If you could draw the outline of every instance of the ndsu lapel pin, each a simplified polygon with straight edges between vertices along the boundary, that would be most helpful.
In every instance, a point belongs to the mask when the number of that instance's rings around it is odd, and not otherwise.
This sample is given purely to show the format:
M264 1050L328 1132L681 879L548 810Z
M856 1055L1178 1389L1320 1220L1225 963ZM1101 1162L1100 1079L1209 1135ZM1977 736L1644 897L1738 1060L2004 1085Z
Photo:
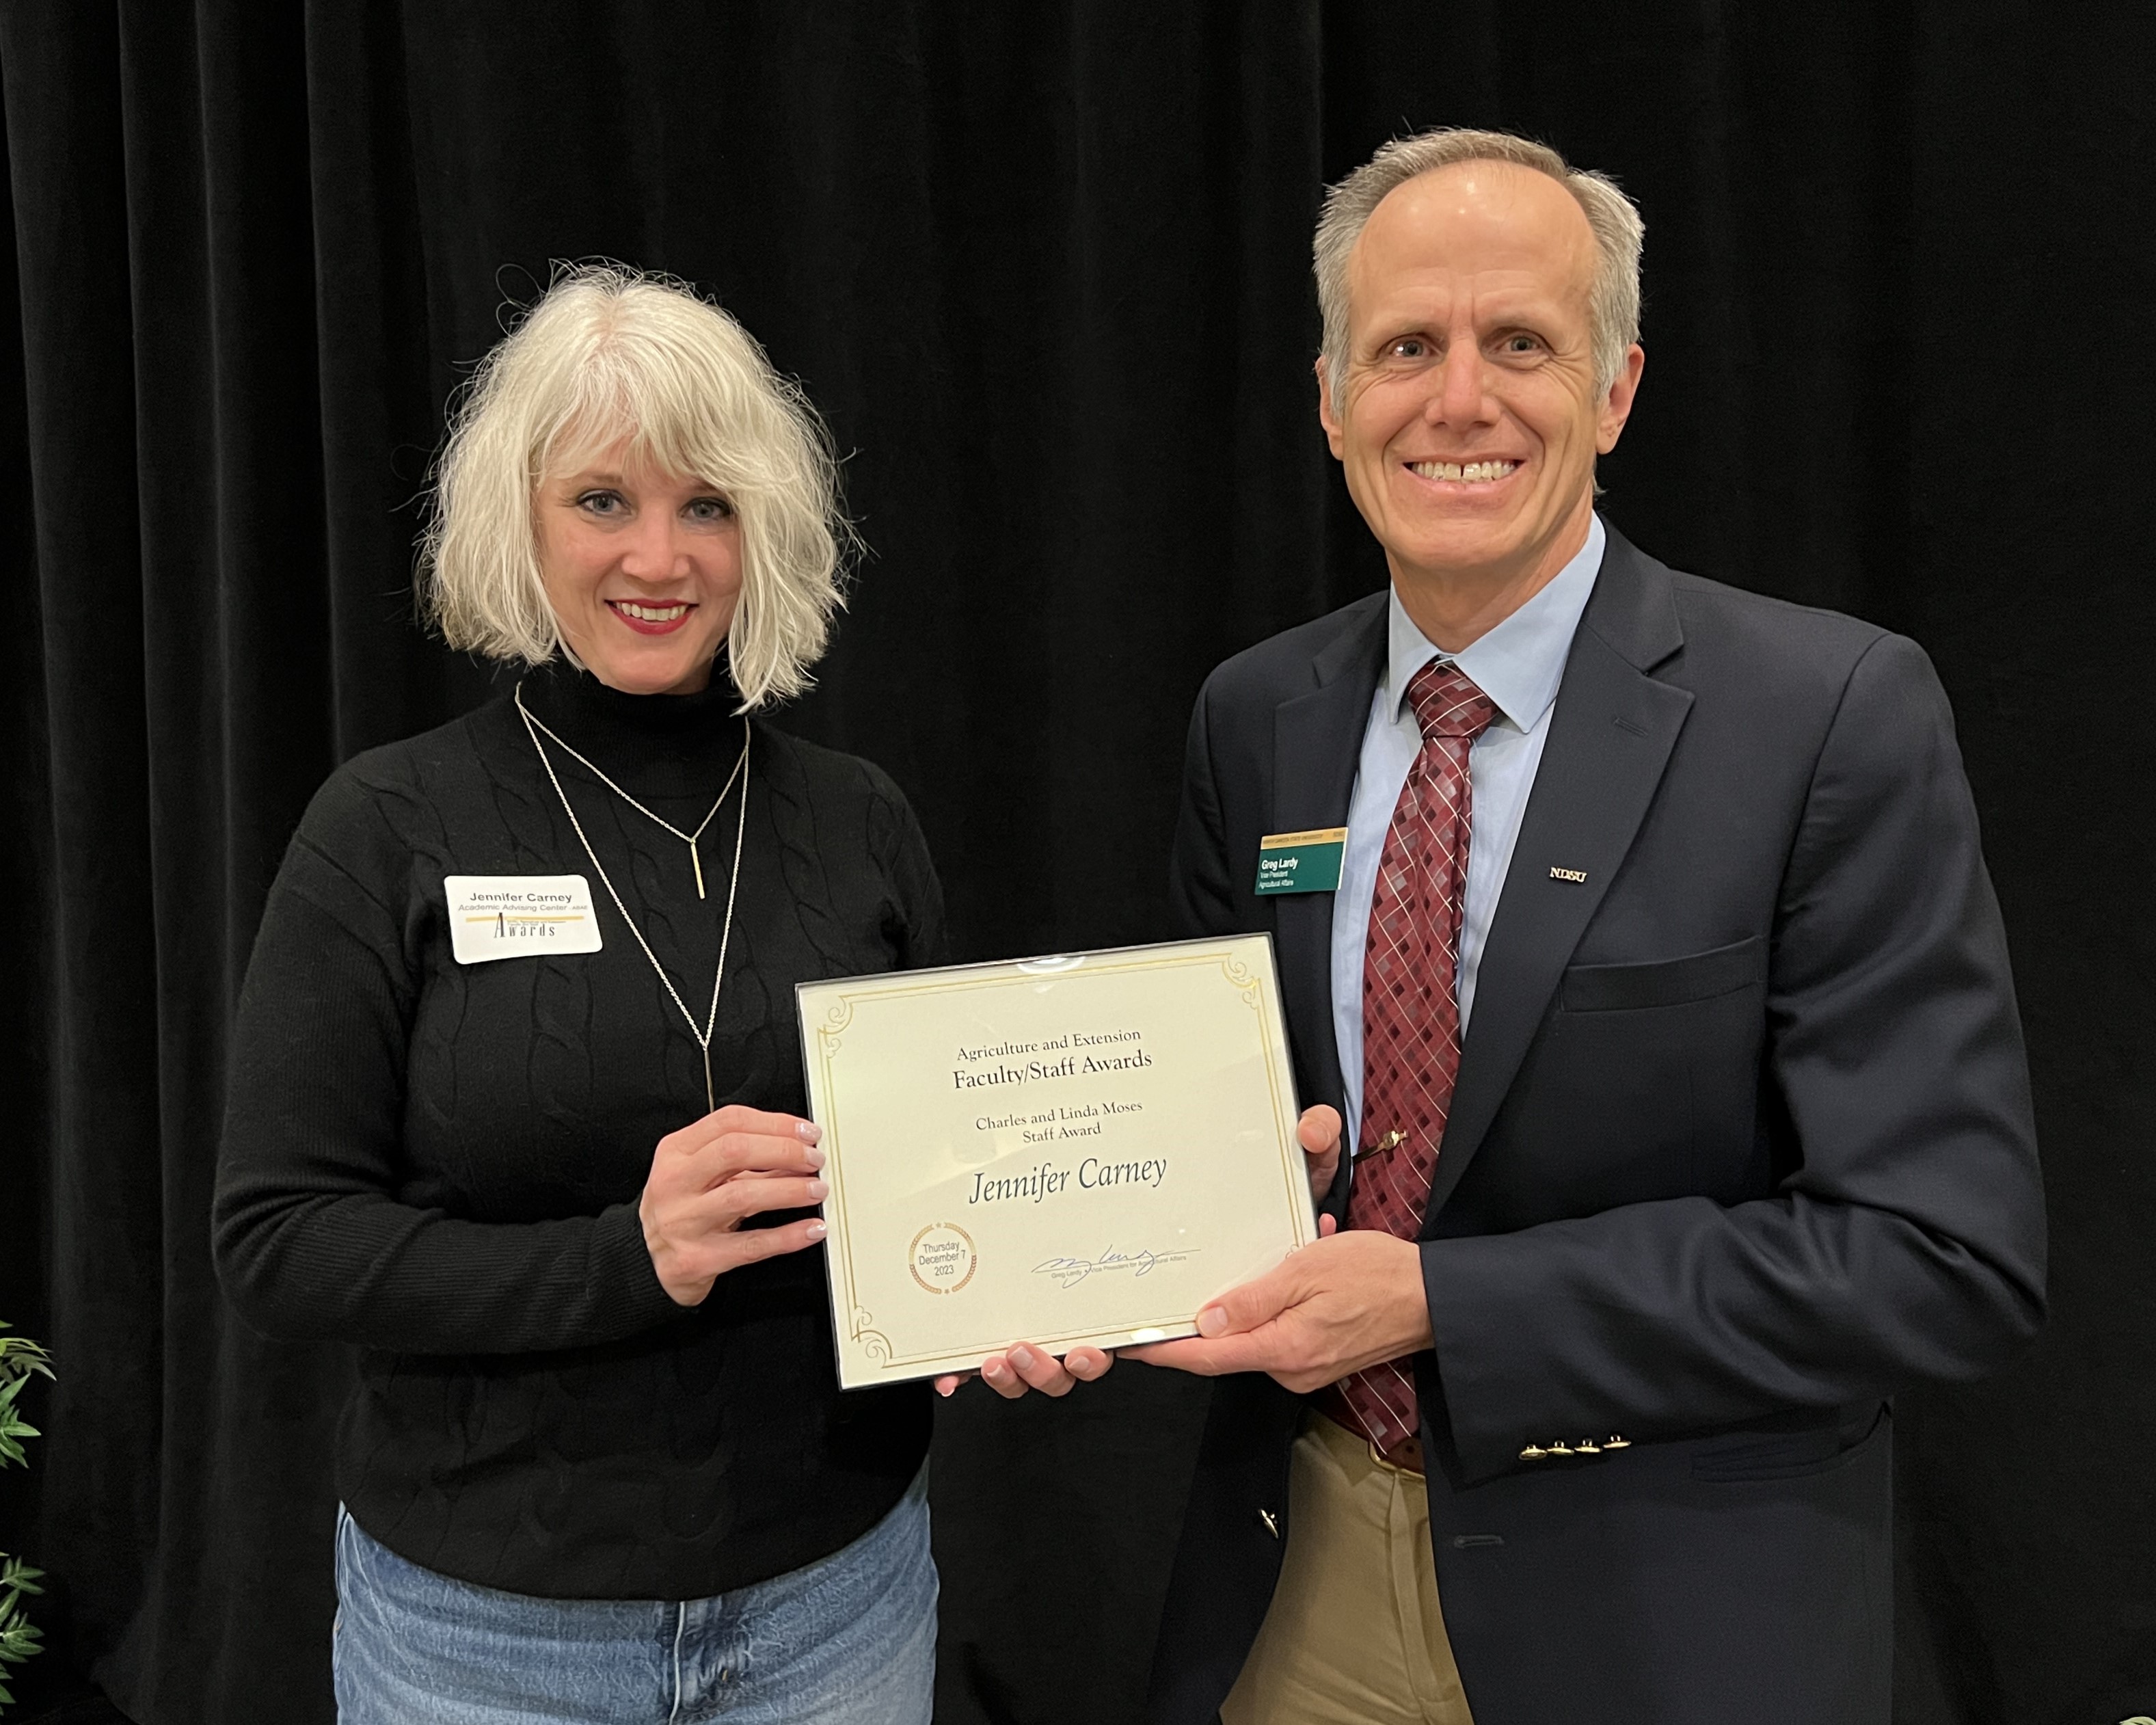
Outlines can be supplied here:
M1552 866L1549 872L1550 879L1584 885L1589 877L1584 870Z

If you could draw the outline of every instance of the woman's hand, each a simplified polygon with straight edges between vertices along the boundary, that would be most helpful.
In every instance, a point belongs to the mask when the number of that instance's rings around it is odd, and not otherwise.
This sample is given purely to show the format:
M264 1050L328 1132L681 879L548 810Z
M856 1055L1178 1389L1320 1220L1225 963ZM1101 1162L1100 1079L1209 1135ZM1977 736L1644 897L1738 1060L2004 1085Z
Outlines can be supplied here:
M1091 1347L1073 1348L1061 1360L1038 1347L1020 1343L984 1359L978 1375L1004 1398L1015 1399L1033 1389L1055 1398L1068 1394L1075 1383L1098 1379L1114 1365L1115 1353ZM973 1373L944 1375L934 1380L937 1394L947 1398Z
M638 1207L644 1235L658 1278L669 1296L682 1307L696 1307L706 1297L717 1276L745 1265L800 1250L824 1239L827 1225L819 1218L743 1231L742 1221L761 1213L814 1207L828 1194L827 1183L816 1175L825 1162L816 1124L791 1116L729 1105L661 1139Z

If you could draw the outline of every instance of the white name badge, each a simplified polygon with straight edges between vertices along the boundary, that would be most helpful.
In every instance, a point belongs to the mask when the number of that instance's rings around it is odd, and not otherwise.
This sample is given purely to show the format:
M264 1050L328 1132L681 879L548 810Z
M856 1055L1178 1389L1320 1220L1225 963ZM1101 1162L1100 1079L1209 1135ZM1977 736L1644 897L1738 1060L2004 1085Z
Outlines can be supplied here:
M582 875L449 876L444 880L454 955L458 963L468 964L507 958L598 952L603 947L588 882Z

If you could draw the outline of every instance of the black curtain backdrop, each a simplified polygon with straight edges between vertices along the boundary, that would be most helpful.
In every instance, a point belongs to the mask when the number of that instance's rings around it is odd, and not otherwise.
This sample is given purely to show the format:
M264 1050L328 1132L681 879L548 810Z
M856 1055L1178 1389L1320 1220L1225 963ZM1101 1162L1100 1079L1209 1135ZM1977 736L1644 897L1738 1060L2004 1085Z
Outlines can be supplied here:
M1680 567L1875 619L1922 641L1953 694L2018 963L2053 1208L2055 1317L2040 1347L1996 1382L1901 1404L1900 1715L1908 1721L2077 1725L2156 1710L2151 1343L2156 1327L2148 844L2150 413L2149 13L1958 0L1676 4L793 3L16 0L0 12L8 198L0 398L6 588L0 1070L11 1133L0 1188L0 1313L53 1344L60 1383L31 1393L34 1471L0 1476L0 1541L54 1573L44 1683L87 1672L141 1725L326 1719L331 1509L324 1450L342 1360L259 1339L223 1310L206 1252L227 1026L264 890L305 798L341 758L469 707L490 683L411 623L413 508L449 392L558 259L608 254L692 280L736 311L829 416L870 557L819 691L783 722L880 761L914 798L944 872L963 952L983 957L1159 937L1182 727L1200 678L1225 655L1383 580L1314 424L1307 241L1321 188L1392 134L1443 122L1522 128L1620 177L1647 218L1646 382L1604 501L1628 535ZM942 1718L1045 1722L1132 1717L1200 1412L1192 1384L1132 1366L1064 1403L1006 1407L977 1389L941 1409L934 1479L944 1595Z

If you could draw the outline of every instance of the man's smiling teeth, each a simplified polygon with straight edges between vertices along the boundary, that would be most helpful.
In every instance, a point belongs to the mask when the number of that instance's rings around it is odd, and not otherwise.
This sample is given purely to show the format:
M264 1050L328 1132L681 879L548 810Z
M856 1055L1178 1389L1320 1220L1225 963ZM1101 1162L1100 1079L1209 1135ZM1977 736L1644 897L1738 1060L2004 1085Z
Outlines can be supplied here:
M624 615L639 620L654 623L672 622L685 615L689 607L685 602L665 606L647 606L624 601L613 601L614 607Z
M1440 461L1427 461L1410 464L1411 470L1428 480L1472 483L1489 482L1505 477L1516 469L1517 463L1511 460L1491 460L1463 465Z

